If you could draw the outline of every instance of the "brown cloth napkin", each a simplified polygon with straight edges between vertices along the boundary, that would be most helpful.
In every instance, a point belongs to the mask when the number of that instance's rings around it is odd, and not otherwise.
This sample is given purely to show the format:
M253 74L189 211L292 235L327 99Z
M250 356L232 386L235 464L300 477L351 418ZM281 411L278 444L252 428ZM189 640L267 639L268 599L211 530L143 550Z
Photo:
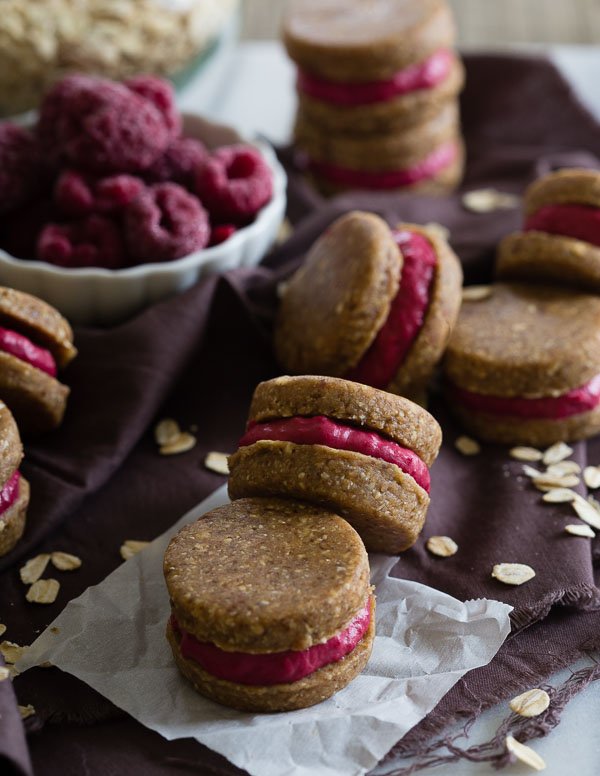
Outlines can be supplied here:
M378 211L389 221L441 222L448 227L469 281L490 279L495 242L522 220L517 210L478 215L463 210L459 194L443 200L396 194L352 193L326 203L293 173L290 182L290 217L298 225L291 239L256 270L239 270L206 280L184 294L155 306L133 320L111 330L77 330L80 355L64 376L73 392L64 426L59 431L29 444L23 471L33 488L27 533L15 551L0 561L0 611L7 628L4 639L29 644L70 599L101 580L120 563L119 547L125 539L153 539L225 480L203 468L204 456L211 450L232 452L243 430L250 398L256 383L280 373L271 350L270 329L276 304L276 283L296 267L316 236L338 215L354 207ZM563 506L540 505L538 493L519 477L519 465L509 460L505 447L485 446L481 457L465 459L452 446L459 431L436 395L430 407L443 424L446 443L432 471L432 504L424 536L446 532L461 547L455 558L439 560L424 552L422 539L400 559L395 572L463 598L486 596L514 605L514 632L491 665L468 674L420 726L412 730L397 749L400 754L418 750L451 719L474 715L497 700L544 677L600 643L599 601L589 541L561 536L568 512ZM569 87L549 63L532 59L472 56L467 58L468 86L463 99L464 128L469 152L465 189L489 186L517 193L538 174L563 164L600 165L600 128L573 96ZM30 753L37 773L235 773L237 769L192 741L167 742L124 716L86 686L54 669L35 669L14 681L19 704L33 703L38 715L27 720ZM57 603L46 607L27 604L17 570L25 557L51 550L66 550L83 558L81 570L53 573L62 583ZM174 416L183 428L197 427L198 445L189 453L168 458L159 456L151 432L155 420ZM25 750L9 727L16 714L9 687L1 685L0 752L15 773L30 773ZM536 568L537 578L521 588L510 589L489 578L492 564L507 561L525 561ZM600 442L576 445L577 461L600 463Z

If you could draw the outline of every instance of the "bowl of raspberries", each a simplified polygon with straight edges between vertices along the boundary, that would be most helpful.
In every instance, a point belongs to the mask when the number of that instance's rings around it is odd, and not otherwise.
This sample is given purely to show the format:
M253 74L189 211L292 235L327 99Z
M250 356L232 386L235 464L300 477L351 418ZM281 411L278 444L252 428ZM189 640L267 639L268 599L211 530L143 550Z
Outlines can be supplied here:
M271 247L284 217L286 177L272 150L265 144L244 142L232 129L210 123L194 115L179 115L170 83L154 76L137 76L121 83L86 75L69 75L59 82L43 97L35 123L27 127L0 121L0 283L43 297L75 323L109 325L126 319L148 305L187 288L208 273L257 264Z

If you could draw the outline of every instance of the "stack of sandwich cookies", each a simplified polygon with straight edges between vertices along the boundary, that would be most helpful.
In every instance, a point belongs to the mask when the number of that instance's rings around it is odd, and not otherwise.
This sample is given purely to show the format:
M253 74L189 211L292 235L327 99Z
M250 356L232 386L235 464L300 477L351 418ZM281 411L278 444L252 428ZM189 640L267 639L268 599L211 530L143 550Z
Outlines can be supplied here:
M600 172L582 169L564 169L539 179L528 188L524 197L525 219L524 230L507 236L498 247L497 276L504 279L567 284L592 292L600 292Z
M0 288L0 399L10 407L22 432L35 433L53 429L61 423L66 406L69 389L57 380L57 371L68 364L78 353L73 345L73 333L67 321L53 308L34 296L8 288Z
M338 219L314 244L301 268L286 286L279 309L275 332L275 346L278 360L287 372L302 374L320 374L342 377L408 396L420 398L444 350L458 314L461 298L462 271L459 261L437 229L402 223L393 231L375 214L352 212Z
M8 408L0 401L0 556L7 554L15 545L22 535L25 527L27 509L29 502L29 484L22 476L18 469L23 457L23 450L18 430L14 420Z
M298 66L297 87L299 102L294 141L317 186L327 193L346 188L394 189L417 186L435 191L446 191L455 186L461 176L464 156L459 127L457 100L464 78L463 68L454 50L455 30L450 9L444 0L380 0L376 3L341 0L298 0L292 3L284 20L284 40L288 53Z
M360 535L369 551L395 553L410 547L416 540L423 526L429 503L430 467L438 453L441 442L441 429L433 417L421 407L406 399L356 383L330 377L300 376L277 378L257 385L250 410L247 431L240 441L238 450L229 460L230 473L229 492L232 499L254 496L273 496L294 498L331 509L348 520Z
M465 301L445 356L445 389L449 403L466 428L481 439L500 443L545 446L561 441L588 438L600 432L600 298L551 286L497 283L493 286L491 296L477 301Z
M331 512L291 501L258 498L241 500L209 512L196 522L183 528L169 545L165 555L164 570L172 612L166 633L179 669L202 695L239 710L269 712L293 710L319 703L345 686L364 668L370 655L374 636L374 596L370 587L368 557L359 536L344 520Z

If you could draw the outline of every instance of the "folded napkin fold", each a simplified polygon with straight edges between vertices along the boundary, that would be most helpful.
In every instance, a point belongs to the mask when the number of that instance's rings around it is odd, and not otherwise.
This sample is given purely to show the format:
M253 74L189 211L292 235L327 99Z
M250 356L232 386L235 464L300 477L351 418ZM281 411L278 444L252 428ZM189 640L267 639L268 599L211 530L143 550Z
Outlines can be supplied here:
M404 194L352 193L326 203L294 174L290 183L290 218L298 224L294 235L257 270L240 270L205 280L184 294L157 305L116 329L76 331L80 356L64 375L73 393L62 429L29 444L23 470L33 489L26 535L12 554L0 560L0 609L9 640L27 645L68 600L105 577L120 563L119 548L124 539L152 539L224 481L202 464L208 451L233 452L244 427L249 401L256 383L280 373L271 350L270 329L276 304L276 284L296 267L316 236L341 213L355 207L378 212L390 222L444 223L470 281L489 280L494 247L500 236L520 226L521 214L516 210L474 215L462 208L460 192L444 200ZM447 533L459 543L459 554L449 559L434 558L424 550L423 538L400 559L395 574L438 588L458 598L492 597L514 605L514 634L491 665L467 675L401 746L399 752L419 747L457 715L474 715L491 703L572 661L582 650L600 646L600 616L592 611L599 605L589 541L561 536L565 506L540 504L539 495L519 474L519 464L509 459L505 448L486 446L477 458L462 458L452 445L458 431L437 397L431 407L444 425L445 444L432 472L432 504L424 535ZM524 58L467 56L468 87L463 97L464 128L469 152L465 189L492 187L518 193L537 174L561 164L599 166L600 128L580 105L556 70L545 61ZM26 721L38 729L46 719L62 724L47 726L29 739L32 758L44 774L64 773L76 752L90 772L165 773L198 772L233 773L237 770L193 742L166 742L124 717L99 726L74 728L64 722L109 719L116 711L84 686L54 670L36 669L15 680L19 703L32 703L39 714ZM16 571L25 557L56 549L78 554L84 563L76 573L54 573L62 584L58 599L50 608L28 605ZM194 426L198 442L193 450L181 456L160 457L151 433L155 421L173 416L184 429ZM528 562L538 572L534 580L519 588L504 587L489 575L495 562ZM28 773L27 755L12 734L11 715L0 715L0 753L17 773ZM600 441L576 445L577 461L600 463ZM0 683L0 709L12 703L6 683ZM537 647L552 642L549 660Z

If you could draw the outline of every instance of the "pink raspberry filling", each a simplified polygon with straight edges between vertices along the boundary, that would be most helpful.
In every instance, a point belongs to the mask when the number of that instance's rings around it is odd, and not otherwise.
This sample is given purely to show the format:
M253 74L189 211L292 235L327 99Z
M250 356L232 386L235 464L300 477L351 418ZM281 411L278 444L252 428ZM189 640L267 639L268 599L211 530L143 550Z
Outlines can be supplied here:
M396 73L389 80L361 83L339 83L320 78L302 70L298 72L297 86L298 91L323 102L346 106L354 106L387 101L414 91L434 88L449 76L454 58L449 50L444 49L436 52L423 62L408 67Z
M525 230L534 230L569 237L587 242L600 247L600 208L576 204L546 205L526 219Z
M335 164L308 159L307 164L308 169L332 183L338 185L356 188L369 189L392 189L410 186L431 178L448 167L456 160L458 153L458 148L455 141L450 141L438 147L422 160L413 166L405 169L393 171L369 171L349 169Z
M20 473L16 470L0 491L0 515L7 511L17 500L19 496Z
M400 286L396 296L393 300L387 319L369 348L357 365L346 375L347 379L380 388L385 388L391 383L423 325L429 304L430 290L437 262L437 258L432 245L423 235L408 230L394 231L394 236L404 258Z
M556 397L526 398L514 397L510 398L484 395L468 391L451 384L451 390L456 400L461 404L471 410L502 416L509 416L526 419L544 419L557 420L595 409L600 403L600 373L583 385Z
M296 417L260 423L250 422L246 432L239 442L240 447L251 445L261 440L282 441L291 442L295 444L322 445L335 449L351 451L383 460L396 465L405 473L409 475L428 493L430 489L430 475L426 464L412 451L373 432L366 431L342 424L324 416Z
M241 684L263 686L296 682L313 673L323 666L339 661L354 650L369 629L372 613L370 598L361 610L346 628L325 642L301 651L287 651L275 653L257 654L224 651L212 643L201 642L181 628L175 618L171 616L171 626L181 637L180 650L183 657L197 662L205 671L218 678Z
M0 350L9 354L56 378L57 370L56 363L51 353L47 350L36 345L26 337L14 331L5 329L0 327Z

